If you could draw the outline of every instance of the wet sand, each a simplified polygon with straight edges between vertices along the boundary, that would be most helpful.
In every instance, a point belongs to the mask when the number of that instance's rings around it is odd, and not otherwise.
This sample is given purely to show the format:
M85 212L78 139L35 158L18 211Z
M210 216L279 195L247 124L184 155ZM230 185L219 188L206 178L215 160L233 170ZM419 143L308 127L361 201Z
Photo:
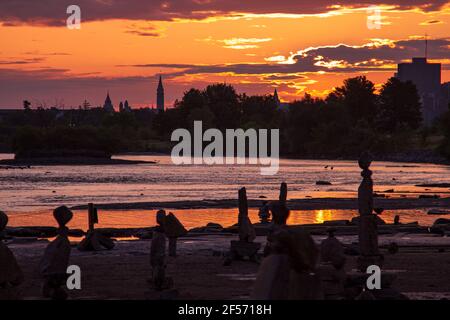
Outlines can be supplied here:
M235 239L237 235L224 235L214 236L210 235L179 239L179 256L168 260L168 275L173 278L180 299L247 299L251 291L258 267L256 263L241 261L233 262L232 266L223 266L223 257L212 255L228 251L229 241ZM152 289L146 281L150 276L149 257L150 240L141 240L137 241L119 241L113 250L93 253L89 252L81 252L73 247L70 263L80 266L82 274L82 289L69 292L71 299L160 299L160 293ZM401 233L394 235L380 236L380 247L385 256L384 271L395 270L398 276L394 287L411 298L418 299L433 299L450 298L450 279L448 272L450 265L450 238L431 235L417 235ZM21 288L24 299L40 299L41 282L37 271L38 263L48 242L42 241L27 243L13 243L9 244L25 274L26 279ZM398 254L387 254L386 245L394 240L401 247ZM347 256L348 260L346 268L349 272L356 267L355 256ZM339 237L346 245L356 241L356 236ZM266 237L258 237L256 241L264 243ZM320 242L324 237L315 237L316 242Z

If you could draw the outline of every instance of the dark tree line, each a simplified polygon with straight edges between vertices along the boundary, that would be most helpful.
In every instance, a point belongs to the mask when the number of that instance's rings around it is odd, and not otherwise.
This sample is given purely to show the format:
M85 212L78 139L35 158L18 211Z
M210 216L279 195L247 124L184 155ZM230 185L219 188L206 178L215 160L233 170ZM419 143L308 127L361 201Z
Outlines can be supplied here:
M175 102L174 107L157 114L148 109L135 109L131 112L108 113L100 108L90 108L86 101L81 108L62 112L56 108L34 110L26 100L24 104L24 111L16 114L0 124L0 137L11 132L10 146L16 151L33 148L74 148L101 149L111 153L125 151L171 151L170 136L174 129L183 128L191 129L195 120L203 121L203 129L216 128L223 130L230 128L280 128L280 151L282 155L297 157L352 157L367 149L380 154L390 154L421 147L426 141L431 129L422 127L421 104L415 85L410 82L402 82L395 78L388 79L377 92L374 84L364 76L346 79L342 86L335 88L326 98L314 98L307 94L281 109L272 95L239 95L232 86L225 84L212 84L201 90L193 88L185 92L181 100ZM439 124L433 128L431 134L444 136L440 145L440 151L450 156L450 115L445 115ZM92 139L90 144L82 141Z
M399 152L410 146L417 131L421 125L420 99L415 86L410 82L404 83L395 78L389 79L377 94L373 83L362 76L345 80L342 86L334 89L325 99L314 98L307 94L299 100L292 102L286 110L279 108L273 96L250 96L237 94L232 85L220 84L211 85L203 90L192 89L186 92L181 100L176 102L175 107L158 116L155 127L159 135L168 139L175 128L191 128L194 120L203 120L203 129L213 127L223 130L227 128L281 128L281 153L285 155L304 157L322 156L343 157L354 156L367 149L380 153Z

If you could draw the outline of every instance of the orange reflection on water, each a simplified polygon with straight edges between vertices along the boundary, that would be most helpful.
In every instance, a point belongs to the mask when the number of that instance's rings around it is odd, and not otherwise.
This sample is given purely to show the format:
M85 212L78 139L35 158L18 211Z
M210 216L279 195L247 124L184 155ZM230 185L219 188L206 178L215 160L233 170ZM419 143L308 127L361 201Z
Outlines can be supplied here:
M173 212L184 225L188 229L204 226L210 222L218 223L225 227L231 226L237 223L238 217L238 209L229 209L211 208L209 209L177 209L173 210L167 209L166 212ZM156 210L99 210L99 223L95 227L102 228L136 228L154 226ZM349 220L358 215L357 210L292 210L288 222L289 225L320 223L331 220ZM19 213L9 212L9 226L57 226L51 211L39 211L30 213ZM389 223L393 222L395 215L399 214L403 223L417 221L424 226L430 226L437 218L446 216L432 215L426 215L426 209L412 209L408 210L386 210L381 216L382 219ZM74 211L74 216L68 225L71 229L87 229L87 211ZM249 209L249 218L254 223L259 222L257 207Z
M330 210L316 210L315 213L315 223L323 223L324 221L333 220L332 217L332 211Z

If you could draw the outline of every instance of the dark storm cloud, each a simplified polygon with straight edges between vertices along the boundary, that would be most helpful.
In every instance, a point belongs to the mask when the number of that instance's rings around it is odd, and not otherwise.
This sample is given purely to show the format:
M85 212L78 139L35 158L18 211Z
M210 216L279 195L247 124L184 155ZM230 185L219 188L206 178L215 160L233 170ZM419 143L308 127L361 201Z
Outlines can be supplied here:
M82 21L93 21L115 19L171 20L179 18L196 19L203 19L209 17L234 13L248 13L261 14L276 13L299 14L315 14L331 11L330 6L337 5L359 7L381 4L393 5L400 9L420 8L425 11L432 11L441 9L448 1L444 0L353 0L331 1L322 0L310 1L286 0L263 0L253 1L231 0L153 0L149 1L135 0L77 0L75 4L81 7ZM66 8L74 3L72 0L1 0L0 5L0 19L4 26L13 26L23 24L28 24L54 26L63 26L67 18Z
M376 42L360 46L350 46L343 44L332 46L327 46L305 49L292 56L293 64L281 64L267 63L253 64L203 65L171 64L147 64L133 65L137 67L180 69L179 71L172 72L166 75L173 77L187 74L218 73L223 73L248 74L252 75L263 74L288 74L323 71L336 72L356 72L369 71L392 70L390 67L385 67L386 64L395 64L415 56L423 56L425 47L424 40L411 39L407 40L392 41L388 43ZM450 59L450 38L442 39L428 40L428 46L429 58L434 59ZM338 61L338 65L334 67L328 68L329 62Z
M412 39L396 41L390 44L375 46L366 45L364 46L349 46L344 44L336 46L329 46L315 48L307 52L308 57L315 57L322 56L327 60L343 60L349 63L353 64L374 59L393 62L393 63L416 56L423 56L425 49L425 41L422 39ZM444 39L428 40L428 46L429 58L436 59L450 58L450 38ZM302 56L296 56L297 60L303 60Z

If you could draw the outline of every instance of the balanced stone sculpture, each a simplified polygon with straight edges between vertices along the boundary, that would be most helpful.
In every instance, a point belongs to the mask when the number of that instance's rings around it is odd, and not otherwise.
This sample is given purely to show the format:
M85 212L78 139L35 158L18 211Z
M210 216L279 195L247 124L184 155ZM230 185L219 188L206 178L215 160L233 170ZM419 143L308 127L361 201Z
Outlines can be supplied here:
M152 274L151 281L154 286L157 290L162 290L171 287L171 279L166 277L165 273L166 267L166 236L164 226L165 225L166 213L164 210L159 210L156 215L156 221L158 225L154 228L152 236L150 251L150 263L152 270Z
M372 161L370 154L365 151L360 157L358 162L359 166L362 170L361 175L363 179L358 189L358 210L360 215L359 232L359 241L360 255L358 259L358 267L361 272L365 272L368 266L372 265L376 265L380 267L384 257L379 252L378 243L377 216L373 212L373 189L372 172L369 168Z
M188 232L182 224L172 212L168 212L170 213L165 216L164 223L164 230L167 237L169 241L169 257L176 257L177 245L177 239L182 236L183 236Z
M68 233L69 229L65 226L73 218L73 214L65 205L54 209L53 215L58 224L58 236L47 247L40 263L40 272L43 278L43 287L42 292L44 297L53 299L54 300L63 300L67 299L67 293L62 287L66 285L67 275L67 270L69 263L71 249L70 242L68 238Z
M225 264L229 264L233 260L238 260L247 257L253 261L257 261L257 254L262 244L254 242L256 235L255 230L248 216L248 206L245 186L239 190L239 213L238 217L239 241L231 241L231 245L229 259L226 260Z
M321 263L319 269L322 282L325 300L326 299L330 300L343 299L345 295L344 285L346 278L345 264L346 260L344 252L344 248L342 244L334 235L335 230L331 228L327 230L329 234L327 238L322 241L320 247Z
M7 225L8 221L8 216L4 212L0 211L0 300L14 300L19 298L17 287L23 282L24 277L20 267L19 266L12 251L3 243L4 231Z
M98 230L95 230L95 224L98 223L98 216L97 209L92 203L88 203L88 224L89 228L87 233L84 239L79 243L78 248L81 251L99 251L105 248L109 250L114 249L114 241L100 233Z
M318 255L318 250L312 238L307 232L300 230L293 232L288 229L286 223L289 216L289 209L281 202L272 205L271 209L274 224L272 232L268 235L266 251L267 255L260 266L251 296L251 299L262 300L309 300L322 299L323 297L320 279L316 271L316 267Z

